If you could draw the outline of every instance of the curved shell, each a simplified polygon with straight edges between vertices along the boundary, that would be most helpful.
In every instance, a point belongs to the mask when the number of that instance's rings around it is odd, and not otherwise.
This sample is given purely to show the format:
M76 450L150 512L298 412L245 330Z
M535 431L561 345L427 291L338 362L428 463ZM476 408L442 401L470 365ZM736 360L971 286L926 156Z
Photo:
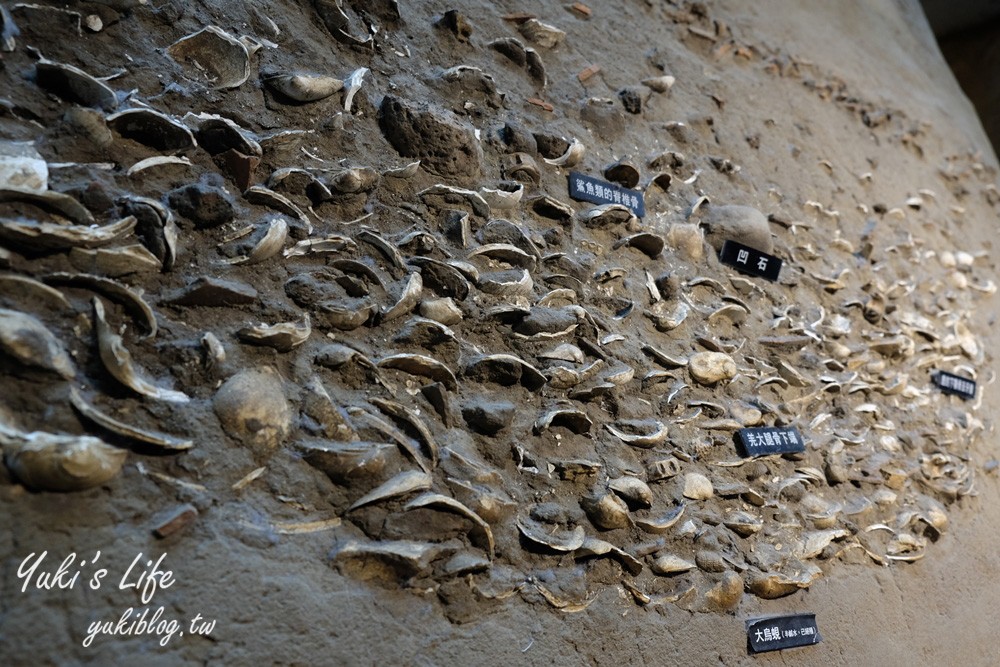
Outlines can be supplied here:
M507 354L493 354L479 357L470 362L465 369L465 375L474 379L485 382L492 382L505 386L520 383L531 391L535 391L541 388L547 381L546 377L540 370L516 356Z
M72 379L76 373L74 364L61 343L40 320L30 315L17 311L0 308L0 350L13 357L24 365L33 366L57 373L66 379Z
M101 411L85 400L75 387L70 388L70 399L73 406L81 415L96 424L118 435L146 444L154 445L170 451L180 451L192 448L194 444L192 440L185 440L163 433L141 429L124 423Z
M400 370L411 374L427 377L436 382L441 382L452 391L457 390L457 379L452 371L440 361L425 355L403 353L386 357L378 362L379 368L388 368Z
M542 523L523 515L516 520L517 526L522 535L530 541L556 551L569 552L575 551L583 545L585 538L585 532L583 526L578 526L572 530Z
M593 426L593 422L583 411L572 408L557 408L547 412L536 420L533 431L537 434L554 426L563 426L575 434L588 434Z
M343 89L344 85L343 81L330 76L284 73L270 76L264 79L264 83L274 91L296 102L312 102L324 99Z
M115 222L101 227L92 227L80 225L63 225L56 223L25 220L5 220L0 229L0 238L18 246L26 247L34 251L53 250L69 250L75 248L93 248L107 245L128 235L136 227L136 219L132 215Z
M126 349L120 336L114 332L105 319L104 307L99 298L93 298L99 352L102 363L111 375L122 384L139 394L166 401L184 403L190 400L188 396L182 392L157 387L138 375L133 365L130 352Z
M7 202L24 202L38 207L67 219L79 225L95 225L95 219L88 209L75 199L69 195L48 190L38 191L26 188L10 187L1 187L0 192L0 203ZM9 224L7 219L4 224Z
M195 78L208 77L208 83L219 89L240 87L250 76L249 52L244 44L223 30L215 26L208 26L202 30L182 38L168 47L167 52L173 59L187 68L189 75Z
M191 131L177 120L155 110L143 108L136 108L118 112L107 117L108 126L120 135L161 151L180 151L196 147L197 143Z
M668 427L663 423L657 420L621 420L612 424L605 424L606 429L625 443L639 448L651 448L664 442L669 434Z
M673 555L664 555L656 558L651 565L651 570L656 574L666 576L683 573L694 569L696 565L677 556Z
M379 178L379 173L372 168L364 167L354 168L346 169L337 173L330 178L328 184L331 191L346 194L350 194L369 191L377 185Z
M652 490L644 481L632 476L623 476L610 481L608 487L632 506L651 507L653 498Z
M39 432L25 433L0 425L0 443L3 447L6 464L18 479L28 487L43 490L67 492L85 490L105 483L118 474L127 456L127 450L114 447L95 437L62 435Z
M624 501L615 494L607 492L602 492L595 496L586 497L581 500L581 505L592 523L601 530L612 530L627 527L630 523L628 508Z
M309 313L304 313L302 319L297 321L280 323L272 325L261 325L241 328L236 335L243 341L250 344L271 347L280 352L287 352L307 341L311 333L311 323Z
M681 504L676 506L665 513L652 517L638 517L634 519L634 524L647 533L656 534L664 534L684 515L685 505Z
M90 107L111 111L118 107L117 95L107 84L74 66L42 59L36 65L36 81L38 85L58 95L64 99Z

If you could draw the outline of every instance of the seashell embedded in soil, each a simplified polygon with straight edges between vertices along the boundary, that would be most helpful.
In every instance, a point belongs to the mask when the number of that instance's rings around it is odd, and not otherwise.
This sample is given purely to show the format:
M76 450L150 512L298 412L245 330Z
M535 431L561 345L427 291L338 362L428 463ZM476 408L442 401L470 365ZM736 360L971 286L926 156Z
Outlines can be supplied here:
M672 331L681 325L687 318L691 311L690 307L686 302L680 301L672 303L664 301L659 301L645 311L645 315L652 321L657 330L665 332Z
M644 448L651 448L661 444L669 437L668 427L663 423L657 420L648 419L646 420L620 420L613 423L606 423L605 428L625 443L635 447Z
M227 263L235 265L244 264L255 264L266 260L280 253L288 236L288 224L283 218L277 217L267 222L266 232L254 246L247 255L226 259Z
M280 352L288 352L307 341L312 331L309 313L304 313L300 320L269 325L248 326L240 329L236 334L241 341L255 345L271 347Z
M28 487L40 490L66 492L85 490L106 483L119 473L128 454L127 450L112 446L93 436L62 435L40 432L23 432L0 424L0 440L6 464L17 479Z
M418 455L412 457L426 472L438 464L439 447L431 431L418 413L395 401L372 397L371 402L381 411L390 417L417 439L424 444L430 464L425 463Z
M648 485L643 481L633 476L623 476L610 481L608 487L623 499L631 507L644 507L648 508L652 505L653 497L652 491Z
M93 248L110 244L126 236L133 231L136 225L136 218L129 216L116 222L99 227L92 227L80 225L64 225L56 223L25 220L5 220L0 229L0 239L35 252L69 250L73 248Z
M612 249L617 249L621 247L630 247L639 250L652 259L656 259L663 250L665 246L665 239L657 234L646 232L641 232L620 239L613 244Z
M138 375L129 352L124 346L122 338L114 332L106 321L103 304L97 296L93 299L99 354L103 365L113 377L125 386L142 395L166 401L184 403L190 400L188 396L182 392L157 387Z
M167 115L152 109L136 108L118 112L107 117L108 127L124 137L161 151L180 151L195 148L197 143L193 134L185 125Z
M13 358L23 365L40 368L57 374L68 380L74 378L76 374L75 366L62 344L56 337L43 323L33 316L22 312L0 308L0 351Z
M420 273L415 272L410 274L408 279L399 298L395 304L383 311L382 316L382 322L391 320L408 313L416 306L420 299L423 289L423 281Z
M255 134L242 127L232 120L217 114L201 113L195 114L188 111L182 119L186 126L192 129L195 135L199 146L205 149L209 154L216 156L233 150L245 156L262 156L262 148Z
M613 493L602 491L595 495L582 498L580 503L592 524L602 530L611 530L629 527L630 519L627 506L623 500Z
M705 239L719 252L726 240L734 241L768 254L773 253L773 243L767 218L758 210L748 206L710 204L702 208L700 215L700 225L705 228Z
M760 519L742 511L737 511L727 515L723 519L723 524L738 535L742 537L748 537L760 531L763 527L763 521Z
M427 507L449 511L469 519L476 525L477 530L482 536L484 544L483 548L487 551L490 559L494 558L495 544L491 526L474 511L455 499L436 493L429 492L421 495L407 503L404 507L404 511L420 508Z
M463 314L461 310L450 297L446 297L435 299L426 299L421 302L419 306L419 313L424 317L438 322L444 325L453 325L461 322L463 318Z
M607 167L604 171L604 175L606 179L620 185L625 188L630 189L638 185L640 178L640 173L638 167L630 161L622 160Z
M727 381L733 379L737 373L737 368L735 362L729 355L719 352L702 352L692 355L689 360L688 369L693 379L703 385L713 385L721 381Z
M677 250L680 255L692 262L700 262L704 255L704 235L698 225L677 223L669 226L666 235L666 239L669 246Z
M15 49L16 43L15 37L20 34L19 30L14 22L12 17L5 7L0 6L0 51L7 52L11 52Z
M351 109L354 97L361 89L365 75L369 72L369 68L361 67L352 72L344 82L344 108L346 112L351 113Z
M744 580L735 572L727 571L722 575L722 579L704 593L704 610L712 612L730 612L734 610L742 598L744 587Z
M308 430L330 439L345 442L358 440L358 435L345 411L335 404L318 376L313 376L307 383L303 390L300 407L302 415L312 422L304 421L303 427Z
M636 219L631 209L620 204L606 204L604 205L596 206L579 213L577 217L582 224L593 227L603 227L611 225L623 225L628 224Z
M331 559L341 571L364 581L373 581L388 585L395 585L427 571L430 567L431 562L439 556L444 548L443 545L403 540L368 542L349 541L331 554Z
M706 500L714 496L714 492L713 485L709 479L699 473L687 473L684 478L684 482L683 493L684 497L694 500Z
M674 507L665 513L649 516L638 516L633 519L636 526L648 533L655 534L664 534L684 515L685 505L681 504Z
M589 417L582 411L571 408L556 408L548 411L536 420L533 429L536 435L552 427L562 426L574 433L581 434L589 434L593 424Z
M464 372L467 377L482 382L491 382L505 386L509 386L519 383L531 391L538 391L547 381L546 376L537 368L516 356L505 354L492 354L474 358L466 367Z
M516 524L521 534L529 541L556 551L565 552L575 551L583 545L586 537L583 525L571 529L538 521L528 516L521 516L516 519Z
M382 478L390 453L397 451L396 445L387 443L355 442L334 442L326 440L318 441L301 441L296 443L296 447L302 454L304 460L311 465L324 473L337 484L348 485L358 482L370 482Z
M223 89L239 87L250 77L250 55L245 45L223 30L215 26L208 26L202 30L184 37L167 47L166 53L185 68L190 79L198 81L205 80L212 88Z
M213 400L213 408L225 432L238 441L252 448L259 453L270 453L287 437L291 427L292 412L284 393L282 382L276 371L265 367L259 369L243 370L228 379L217 391Z
M414 375L426 377L436 382L440 382L453 391L457 390L457 379L452 371L440 361L425 355L402 353L385 357L377 363L378 367L396 369Z
M754 594L763 599L776 599L793 593L800 589L807 588L818 578L822 575L822 570L815 566L793 560L784 564L782 572L774 572L764 573L751 569L747 576L747 589Z
M38 85L68 101L89 107L112 111L118 107L118 100L115 92L107 84L78 68L71 65L55 62L42 58L35 66L36 75L35 80Z
M144 326L147 331L146 337L153 337L157 332L157 326L156 319L151 307L146 303L140 295L122 283L106 278L90 274L59 273L45 275L42 280L49 285L80 287L93 290L122 305Z
M565 39L566 33L552 25L546 24L536 19L532 18L524 22L518 27L518 31L529 41L543 48L550 49L555 47Z
M370 167L358 167L342 170L332 175L327 181L330 191L342 194L351 194L370 191L377 185L379 178L379 173Z
M695 569L696 565L675 555L669 554L657 557L649 567L655 574L663 576L669 576L678 574Z
M654 92L659 93L664 93L669 92L676 80L674 76L665 75L657 77L648 78L641 81L642 84L649 88Z
M540 182L541 176L537 163L531 155L523 152L518 152L505 157L504 160L503 173L505 177L523 183L529 183L537 186Z
M194 444L192 440L187 440L175 437L168 434L138 428L124 423L101 411L85 400L75 387L70 387L70 401L74 408L83 416L90 421L118 435L144 444L156 446L169 451L182 451L192 448Z
M565 152L561 155L555 158L543 158L548 165L570 168L576 166L582 160L586 150L584 144L574 137Z
M431 488L433 481L430 475L422 471L404 471L393 477L355 501L346 511L350 512L369 504L379 502L418 491L425 491Z
M503 182L496 188L480 188L479 193L491 208L491 210L509 210L517 207L523 196L525 189L523 183L515 182Z
M330 96L344 88L344 81L328 76L304 74L281 73L272 75L263 79L264 83L271 89L289 99L294 101L303 103L319 101Z

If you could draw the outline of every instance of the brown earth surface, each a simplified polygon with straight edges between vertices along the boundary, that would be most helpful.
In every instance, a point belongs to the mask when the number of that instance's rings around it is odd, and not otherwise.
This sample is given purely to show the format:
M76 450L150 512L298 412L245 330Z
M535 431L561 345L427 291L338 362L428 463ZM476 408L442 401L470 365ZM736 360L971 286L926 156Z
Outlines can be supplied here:
M122 265L51 238L95 232L7 189L0 205L0 400L0 437L6 463L0 488L0 664L793 664L812 665L993 664L998 484L993 439L996 157L915 2L629 2L615 5L347 2L259 2L108 2L0 5L15 48L0 52L0 165L12 142L31 142L48 167L48 188L80 201L98 226L136 215L136 228L100 247L144 246L144 262ZM599 178L619 161L637 167L646 210L642 219L569 198L569 169ZM171 58L170 44L211 24L251 46L247 81L219 90L221 55ZM46 433L102 437L77 442L110 462L110 473L71 492L53 492L56 445L30 456ZM797 612L815 613L822 643L748 656L745 620ZM785 262L777 282L741 275L719 262L712 245L726 238L753 239ZM743 459L733 445L735 429L752 426L795 426L805 438L805 452ZM119 421L194 442L179 452L111 433L71 406L71 392ZM348 87L322 99L298 104L274 91L278 74L299 72L336 77ZM184 634L87 634L131 610L160 609ZM148 383L143 396L112 375L115 333ZM120 291L58 273L100 274L132 289L152 307L158 331ZM944 395L931 382L940 369L978 380L975 400ZM110 114L147 106L178 123L148 130ZM40 57L108 80L71 90ZM170 575L142 601L138 575L160 558ZM251 345L249 328L287 322L277 343ZM212 129L191 114L218 114L243 128L243 136ZM701 378L697 365L707 351L719 353L721 378ZM48 220L49 246L15 235ZM547 46L524 13L561 30ZM135 163L161 154L188 158L132 172ZM156 202L178 230L175 258ZM27 328L13 311L30 314L55 337ZM200 635L188 625L197 616L215 624ZM440 184L486 195L425 191ZM327 251L293 252L326 237ZM690 563L666 576L668 556ZM704 495L691 490L702 476L713 484ZM199 129L195 147L178 125ZM391 173L419 159L415 174ZM272 187L285 201L247 185Z

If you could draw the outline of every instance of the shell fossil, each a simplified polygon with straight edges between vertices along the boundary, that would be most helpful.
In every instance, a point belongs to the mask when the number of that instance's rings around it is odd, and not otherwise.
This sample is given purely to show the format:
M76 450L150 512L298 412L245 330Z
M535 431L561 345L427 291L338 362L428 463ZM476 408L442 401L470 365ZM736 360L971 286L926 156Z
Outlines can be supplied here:
M264 77L265 84L273 90L296 102L312 102L324 99L343 89L344 81L328 76L304 74L282 73Z
M33 366L56 373L66 379L72 379L76 374L75 366L60 342L43 323L33 316L17 311L0 308L0 350L27 366Z
M131 355L124 345L121 337L114 332L106 321L104 307L99 298L94 296L93 301L99 352L103 365L114 378L137 393L154 398L174 402L184 403L190 400L188 396L182 392L158 387L139 376L133 364Z
M94 423L116 434L136 441L145 444L153 445L169 451L182 451L192 448L194 444L192 440L183 439L163 433L142 429L126 424L103 412L88 402L83 397L75 387L70 389L70 400L74 408L83 416Z
M60 435L42 432L22 432L0 424L0 443L3 447L5 462L17 478L27 486L41 490L67 492L84 490L103 484L116 476L120 471L127 456L127 450L114 447L93 436Z
M189 75L198 79L204 78L215 88L225 89L239 87L250 77L250 55L245 45L228 33L215 26L208 26L201 30L184 37L167 47L166 51L174 60L187 67Z

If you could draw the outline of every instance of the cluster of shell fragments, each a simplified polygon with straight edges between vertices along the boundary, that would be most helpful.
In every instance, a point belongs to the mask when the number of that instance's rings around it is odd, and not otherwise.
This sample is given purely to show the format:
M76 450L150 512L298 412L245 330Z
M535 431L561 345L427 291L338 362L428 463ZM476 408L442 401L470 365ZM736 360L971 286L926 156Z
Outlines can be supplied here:
M335 38L344 67L315 73L294 67L280 31L241 37L213 25L163 38L156 54L169 94L155 95L26 50L32 35L2 37L32 73L21 85L58 109L51 122L86 144L76 164L44 159L64 134L47 133L41 141L0 141L0 369L11 386L42 388L60 419L22 412L16 396L0 399L0 447L14 480L40 492L103 488L125 495L125 468L250 506L276 534L319 532L334 543L329 562L341 572L383 585L499 599L515 594L567 611L583 609L613 580L643 605L673 603L700 610L732 610L745 592L772 599L810 586L836 558L886 563L919 559L948 526L948 504L975 492L974 467L965 454L986 427L976 408L933 388L930 375L941 368L975 377L986 391L993 373L976 376L987 354L969 327L969 314L995 292L973 253L929 249L914 235L832 234L840 214L819 203L782 202L780 215L709 199L689 158L708 148L680 122L665 129L679 149L630 159L612 155L602 144L505 121L508 96L539 97L570 30L515 15L506 34L468 47L474 63L441 68L422 81L431 101L415 101L370 65L375 52L394 52L399 8L391 1L358 15L336 2L313 2L317 22ZM645 195L648 213L642 220L623 204L591 205L568 199L565 180L571 166ZM736 429L768 425L797 426L808 444L803 454L741 459L732 443ZM734 273L714 259L727 238L773 253L786 262L778 284ZM583 117L633 113L682 84L662 71L614 99L589 99ZM440 39L468 45L478 37L470 20L451 10L433 26ZM199 450L209 451L215 475L185 479L185 466L161 471ZM234 100L249 100L283 123L256 124L227 111ZM374 165L356 162L348 134L378 147ZM521 90L501 91L490 72L503 67L523 78ZM934 207L932 192L895 209L915 217ZM310 479L323 501L297 500ZM591 10L580 5L569 20L586 20Z

